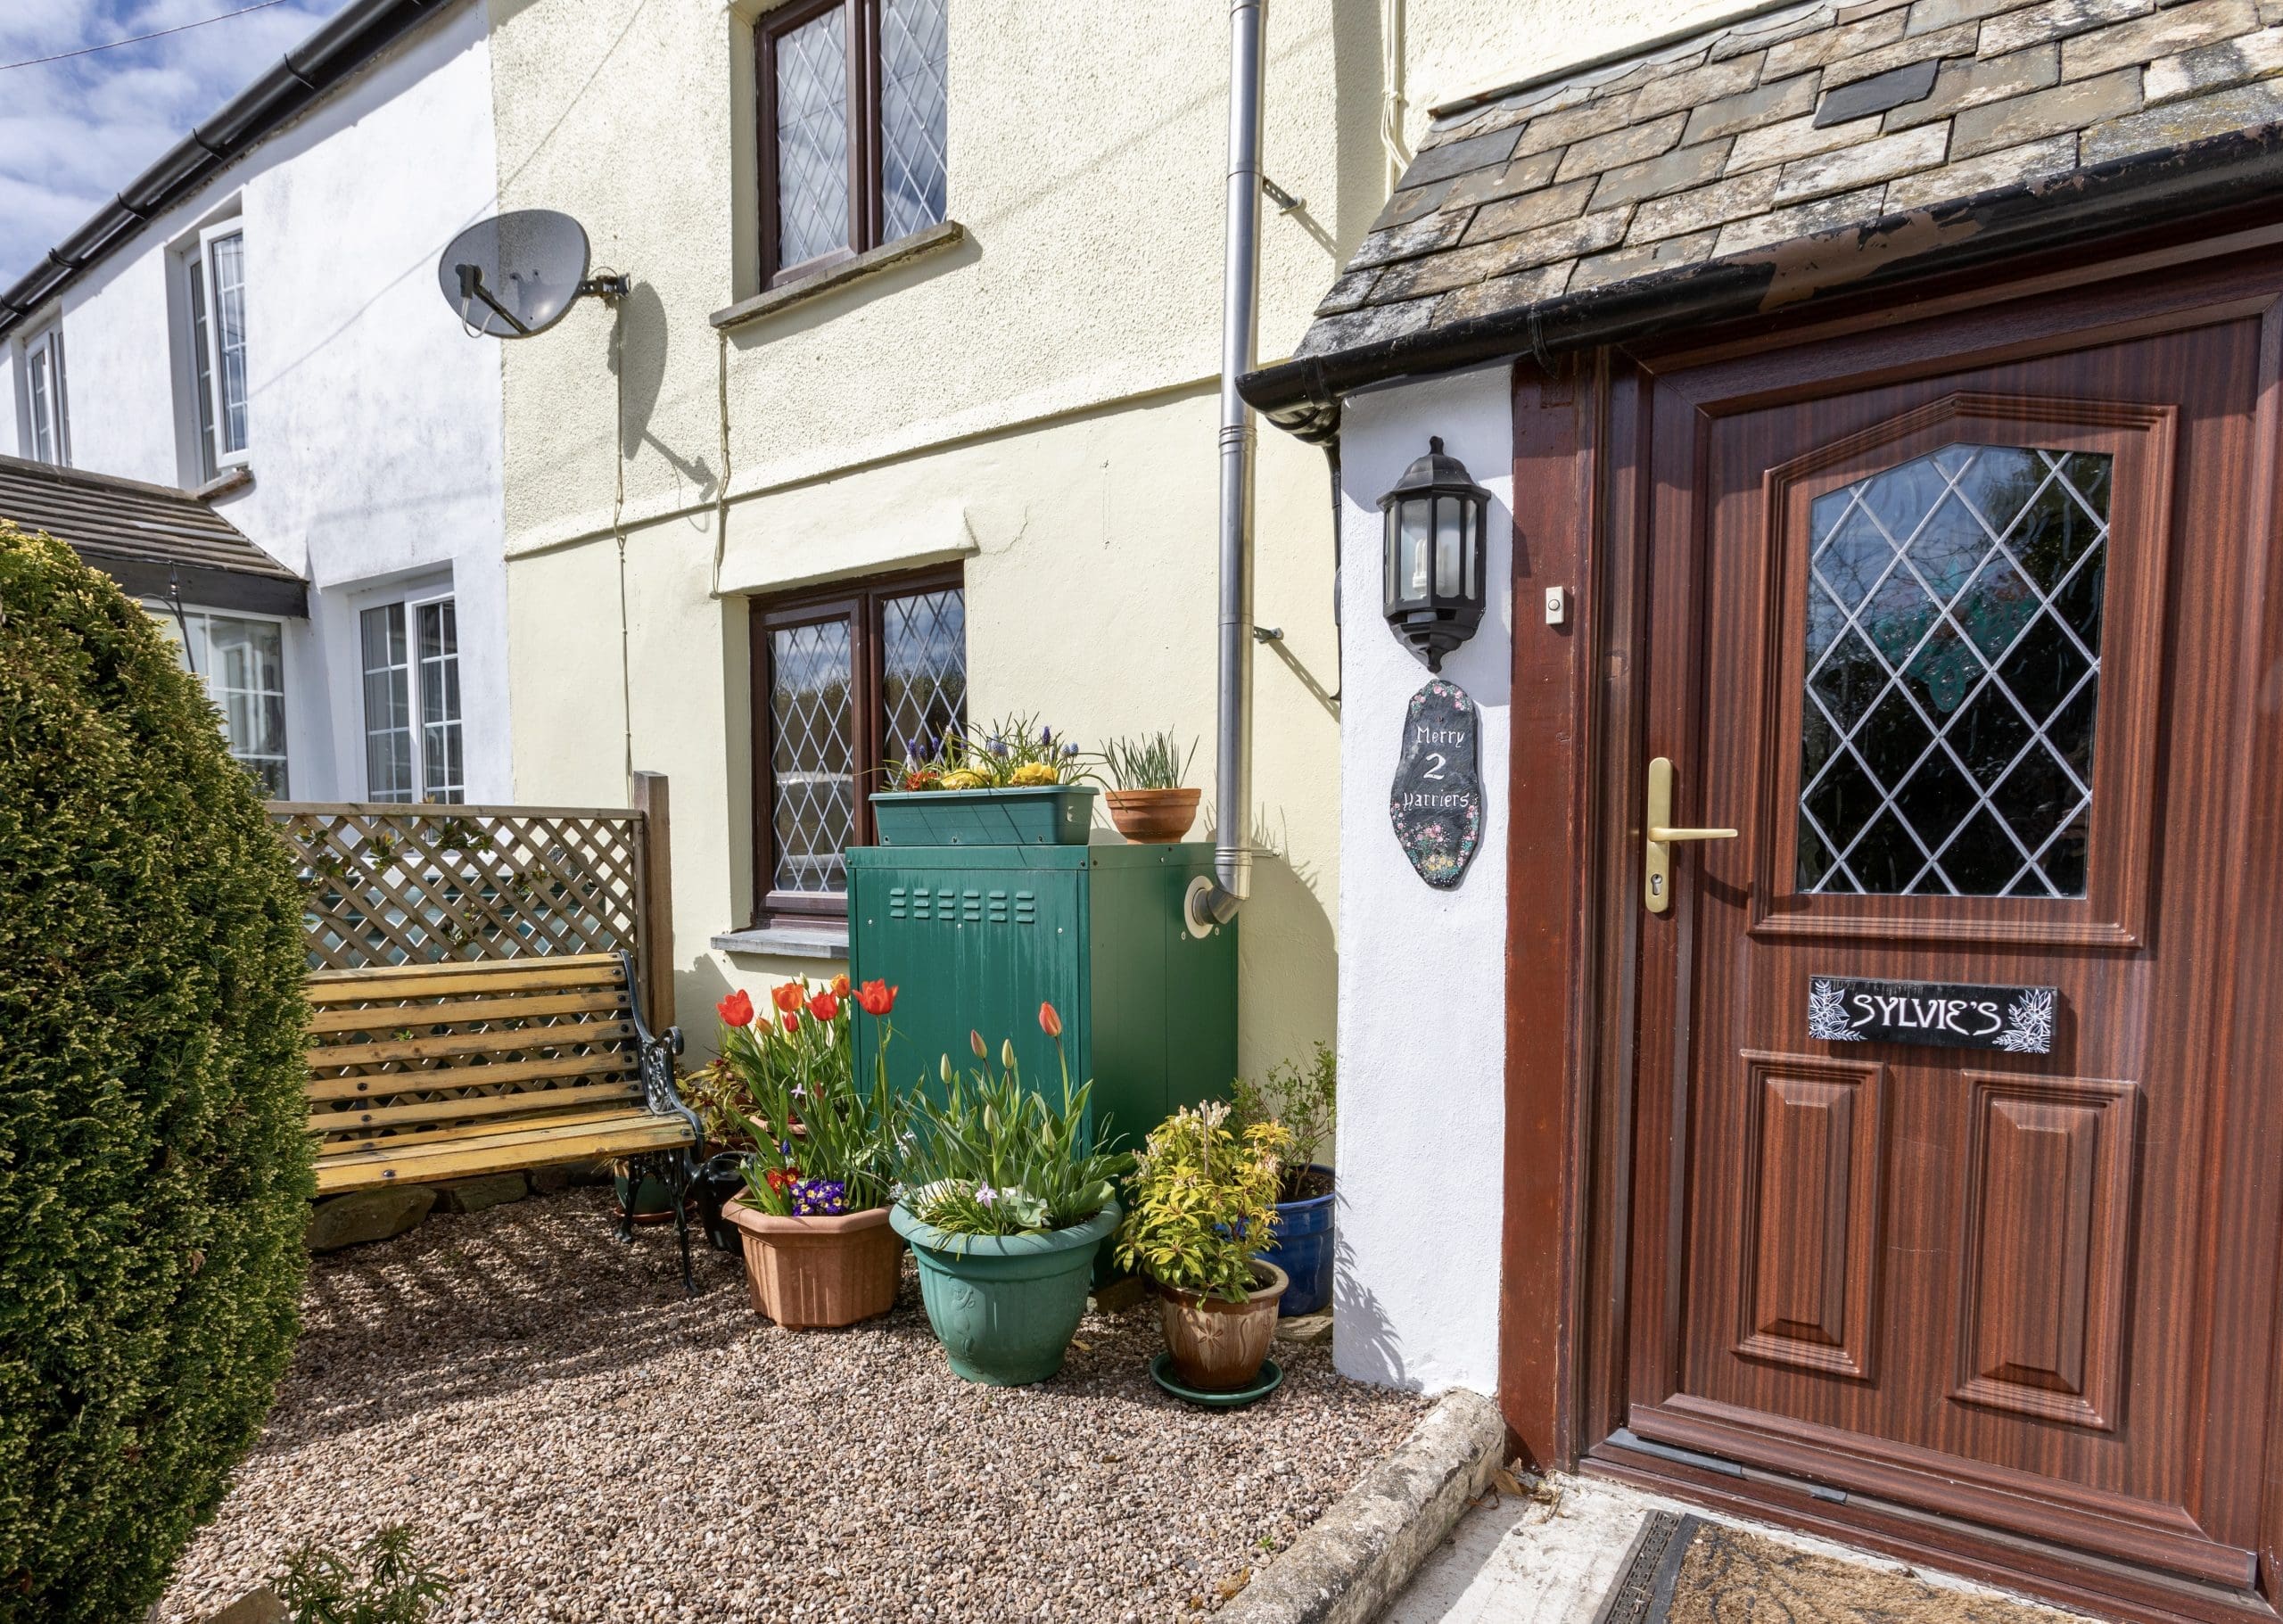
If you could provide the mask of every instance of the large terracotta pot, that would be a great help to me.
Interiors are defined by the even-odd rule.
[[[1282,1269],[1256,1258],[1253,1265],[1257,1285],[1243,1302],[1231,1302],[1191,1290],[1160,1285],[1162,1331],[1176,1378],[1182,1385],[1200,1392],[1229,1392],[1248,1387],[1257,1378],[1274,1336],[1280,1298],[1290,1282]]]
[[[735,1196],[724,1203],[721,1216],[740,1232],[752,1307],[788,1329],[838,1328],[887,1312],[894,1304],[903,1242],[888,1224],[889,1208],[883,1207],[837,1216],[776,1216],[761,1211]]]
[[[1195,819],[1201,792],[1194,787],[1162,789],[1105,790],[1104,799],[1116,828],[1130,842],[1146,844],[1178,843],[1186,835]]]

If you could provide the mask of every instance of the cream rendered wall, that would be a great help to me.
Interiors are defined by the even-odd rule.
[[[505,346],[506,486],[517,799],[556,803],[622,800],[629,766],[668,772],[674,787],[676,948],[685,1021],[703,1033],[719,992],[831,965],[711,949],[712,938],[746,921],[752,891],[745,594],[948,556],[967,558],[973,715],[1034,709],[1083,738],[1165,724],[1197,737],[1210,804],[1215,424],[1226,129],[1227,10],[1222,0],[1042,5],[1034,0],[950,0],[949,210],[962,243],[722,334],[706,317],[755,291],[751,0],[654,0],[613,8],[565,0],[490,0],[501,206],[564,208],[587,226],[598,263],[631,275],[635,291],[615,313],[585,301],[550,334]],[[1263,210],[1261,355],[1285,354],[1387,194],[1384,49],[1393,21],[1414,139],[1427,103],[1730,7],[1545,0],[1279,0],[1269,11],[1265,169],[1303,208]],[[1264,427],[1259,440],[1257,620],[1286,634],[1257,654],[1254,833],[1269,852],[1244,919],[1242,1063],[1252,1071],[1331,1034],[1339,870],[1339,659],[1331,611],[1331,506],[1323,455]],[[1370,595],[1351,613],[1349,638],[1385,637]],[[622,534],[627,664],[620,669]]]

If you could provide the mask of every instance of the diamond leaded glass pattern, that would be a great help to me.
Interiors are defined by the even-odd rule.
[[[946,204],[946,0],[882,0],[880,17],[880,100],[883,240],[890,242],[944,220]]]
[[[845,849],[852,837],[856,802],[850,685],[852,670],[850,625],[844,620],[780,628],[771,633],[771,777],[776,860],[772,888],[783,892],[838,893],[845,890]]]
[[[2080,897],[2085,894],[2092,761],[2113,458],[2109,455],[1956,443],[1820,497],[1812,504],[1797,882],[1802,892]]]
[[[795,265],[849,243],[848,82],[845,9],[837,6],[778,37],[775,46],[777,194],[779,215],[779,268]]]
[[[965,720],[966,680],[963,589],[955,587],[883,600],[882,693],[885,748],[893,755],[932,754],[947,729]]]

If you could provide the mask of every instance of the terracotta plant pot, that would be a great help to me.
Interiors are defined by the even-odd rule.
[[[903,1241],[888,1225],[889,1208],[883,1207],[837,1216],[778,1216],[763,1213],[735,1196],[724,1203],[721,1216],[739,1231],[753,1308],[788,1329],[838,1328],[888,1312],[895,1299]]]
[[[1201,1392],[1230,1392],[1247,1387],[1257,1378],[1273,1340],[1280,1299],[1289,1282],[1282,1269],[1255,1258],[1255,1279],[1263,1282],[1240,1303],[1230,1302],[1190,1290],[1160,1285],[1162,1331],[1176,1378],[1182,1385]]]
[[[1201,791],[1194,787],[1162,789],[1113,789],[1103,792],[1115,828],[1130,842],[1144,844],[1177,843],[1186,835],[1195,819]]]

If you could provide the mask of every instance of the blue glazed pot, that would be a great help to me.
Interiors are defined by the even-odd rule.
[[[1279,1306],[1280,1318],[1319,1312],[1331,1303],[1333,1276],[1334,1190],[1305,1200],[1276,1203],[1278,1218],[1275,1244],[1255,1256],[1283,1271],[1290,1281]],[[1310,1170],[1333,1178],[1333,1170],[1312,1164]]]

